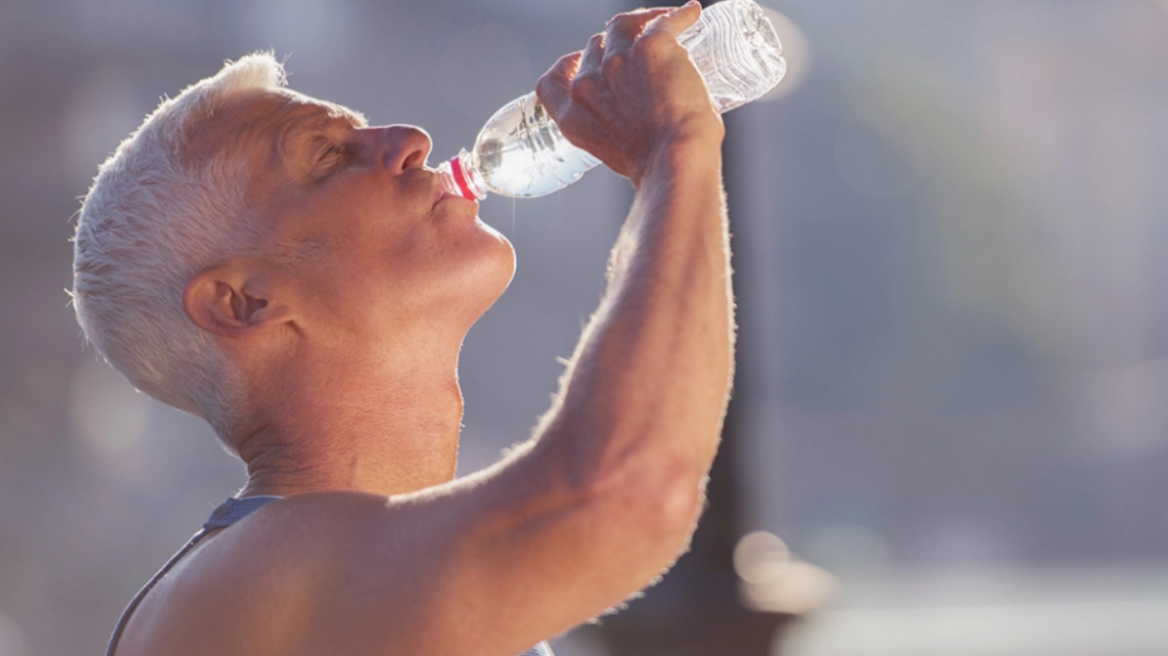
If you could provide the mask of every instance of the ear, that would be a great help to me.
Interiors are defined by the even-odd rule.
[[[226,337],[241,338],[264,329],[274,327],[286,321],[290,313],[286,305],[268,297],[270,293],[254,279],[250,279],[230,264],[200,273],[188,283],[184,291],[183,301],[186,314],[196,325],[210,333]]]

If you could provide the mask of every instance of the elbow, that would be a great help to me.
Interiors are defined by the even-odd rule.
[[[654,502],[658,524],[657,528],[665,535],[670,535],[681,541],[686,543],[694,530],[705,501],[704,493],[706,477],[702,475],[684,475],[679,473],[664,480],[657,491]]]
[[[624,527],[620,532],[632,543],[640,542],[649,552],[660,552],[660,557],[670,563],[686,548],[704,504],[705,472],[695,473],[693,467],[681,462],[657,462],[653,468],[630,468],[601,482],[597,495],[614,525]]]

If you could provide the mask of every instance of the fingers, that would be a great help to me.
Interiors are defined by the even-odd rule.
[[[641,35],[645,28],[652,20],[667,14],[672,10],[668,8],[654,8],[652,9],[642,9],[627,13],[619,14],[609,21],[606,31],[605,50],[611,53],[620,53],[628,51],[637,37]]]
[[[600,70],[608,55],[626,55],[631,49],[634,42],[650,29],[655,33],[666,33],[675,37],[699,19],[702,5],[696,0],[691,0],[684,5],[674,8],[662,7],[637,10],[616,15],[609,21],[605,32],[596,34],[590,39],[585,50],[563,56],[538,81],[536,90],[541,102],[555,114],[570,103],[570,90],[574,79],[583,72],[595,73]]]
[[[536,87],[537,95],[541,102],[552,111],[553,115],[558,115],[558,111],[565,107],[570,102],[569,93],[571,82],[578,72],[583,53],[575,52],[562,56],[538,81]]]
[[[606,33],[599,33],[591,37],[585,50],[577,72],[600,69],[606,49]]]
[[[658,17],[647,29],[656,32],[664,32],[676,38],[686,29],[698,21],[701,14],[701,4],[696,0],[690,0],[686,4],[676,8]]]

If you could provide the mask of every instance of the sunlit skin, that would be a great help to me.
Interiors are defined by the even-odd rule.
[[[250,256],[231,259],[191,280],[183,299],[188,314],[224,350],[242,374],[248,397],[240,428],[229,437],[249,466],[246,493],[288,496],[202,542],[153,590],[131,619],[118,656],[373,654],[512,656],[607,610],[660,575],[685,548],[702,504],[703,484],[717,447],[732,374],[733,327],[727,226],[721,181],[722,124],[691,61],[674,37],[699,17],[696,3],[679,10],[645,10],[619,15],[583,51],[565,56],[542,77],[536,89],[567,137],[631,181],[637,193],[611,258],[608,289],[568,366],[563,387],[533,437],[486,471],[453,480],[462,405],[456,374],[458,349],[467,330],[505,288],[514,270],[512,249],[503,237],[476,219],[476,203],[442,195],[424,161],[431,145],[423,131],[405,126],[366,128],[360,119],[330,105],[285,92],[264,92],[242,98],[208,128],[206,143],[234,143],[254,169],[248,199],[269,228]]]
[[[246,494],[288,495],[319,489],[361,490],[389,495],[421,489],[453,479],[462,405],[456,375],[459,348],[468,328],[504,290],[514,271],[514,254],[507,240],[476,217],[477,202],[444,194],[433,171],[424,167],[431,144],[427,133],[410,126],[365,127],[359,116],[292,92],[256,92],[235,101],[204,138],[231,142],[257,171],[248,188],[249,202],[272,232],[264,237],[260,257],[236,258],[197,277],[188,286],[185,305],[194,322],[213,334],[249,384],[249,418],[240,432],[228,437],[250,468]]]

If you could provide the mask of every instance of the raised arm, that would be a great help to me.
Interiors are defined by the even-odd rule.
[[[721,178],[723,125],[694,66],[674,37],[698,18],[697,3],[678,11],[648,10],[619,16],[579,54],[562,58],[540,81],[537,91],[569,139],[593,153],[633,182],[637,195],[611,256],[608,289],[583,335],[563,379],[562,388],[529,447],[491,480],[505,496],[521,489],[535,500],[520,522],[504,524],[479,562],[487,588],[502,589],[513,576],[531,583],[527,592],[541,601],[516,605],[515,625],[533,622],[539,613],[548,633],[560,631],[607,609],[651,582],[673,563],[687,545],[703,502],[703,486],[719,440],[732,379],[734,334],[727,223]]]
[[[607,290],[568,367],[560,395],[542,425],[537,449],[547,449],[549,459],[562,458],[574,478],[635,485],[625,480],[659,476],[659,490],[676,492],[687,530],[692,519],[697,489],[713,460],[726,408],[733,363],[733,309],[731,304],[728,231],[721,179],[722,122],[711,106],[705,86],[674,36],[698,18],[697,3],[677,11],[647,10],[616,17],[604,36],[594,37],[583,55],[563,57],[540,82],[539,92],[569,139],[600,157],[612,169],[629,177],[636,188],[635,200],[611,255]]]
[[[271,505],[210,543],[184,593],[215,631],[198,631],[200,651],[168,653],[268,654],[313,653],[511,656],[612,607],[660,576],[686,547],[703,502],[703,484],[719,441],[732,372],[734,334],[726,215],[721,180],[722,124],[691,61],[674,38],[701,13],[696,3],[679,10],[646,10],[618,16],[583,52],[563,58],[540,80],[538,91],[567,137],[631,180],[637,195],[611,257],[608,289],[580,341],[555,400],[531,439],[489,470],[422,493],[389,499],[352,493],[304,494]],[[222,596],[243,580],[248,594]]]

